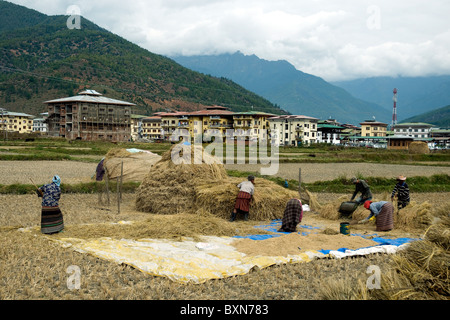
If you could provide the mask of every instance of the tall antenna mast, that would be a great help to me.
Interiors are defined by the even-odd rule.
[[[393,110],[392,121],[392,125],[391,123],[392,129],[397,123],[397,92],[398,92],[397,88],[394,88],[393,93],[394,93],[393,100]]]

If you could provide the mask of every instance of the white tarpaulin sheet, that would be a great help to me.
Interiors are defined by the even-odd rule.
[[[217,279],[246,274],[254,267],[264,268],[276,264],[281,264],[307,262],[317,257],[325,256],[318,252],[308,252],[297,255],[284,257],[254,256],[248,256],[237,251],[230,243],[236,239],[229,237],[210,237],[202,237],[202,243],[188,239],[181,241],[153,239],[144,239],[138,240],[102,238],[93,240],[86,240],[71,238],[64,238],[57,240],[65,247],[70,247],[81,253],[88,253],[100,258],[130,265],[152,275],[166,277],[174,281],[185,283],[201,283],[211,279]]]

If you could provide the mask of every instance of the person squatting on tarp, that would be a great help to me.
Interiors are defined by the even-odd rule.
[[[369,186],[366,181],[361,179],[358,179],[354,176],[351,180],[354,185],[355,183],[355,190],[350,200],[351,201],[353,201],[358,193],[362,193],[360,194],[362,195],[355,200],[358,204],[359,205],[363,204],[367,201],[372,199],[372,194]]]
[[[236,186],[240,189],[236,198],[235,206],[232,212],[230,219],[231,222],[235,220],[238,212],[244,214],[244,220],[248,220],[250,202],[253,196],[255,188],[254,186],[255,180],[255,176],[249,175],[247,181],[243,181]]]
[[[410,202],[410,196],[409,187],[407,183],[406,182],[406,177],[401,175],[397,178],[397,183],[394,188],[391,195],[391,201],[393,201],[396,193],[397,193],[397,206],[398,210],[399,210],[407,206]]]
[[[394,226],[393,221],[393,216],[394,208],[392,203],[385,201],[374,202],[370,201],[366,201],[364,204],[365,208],[371,212],[368,217],[360,221],[359,223],[365,223],[374,218],[376,219],[376,231],[388,231],[392,230]]]
[[[51,183],[44,185],[37,189],[38,197],[42,197],[41,226],[41,232],[45,234],[52,234],[60,232],[64,229],[63,215],[59,207],[59,202],[61,195],[61,187],[60,189],[61,180],[59,176],[55,175],[53,178]]]
[[[295,232],[298,224],[301,222],[303,214],[302,202],[298,199],[290,199],[287,203],[283,215],[281,228],[277,232]]]

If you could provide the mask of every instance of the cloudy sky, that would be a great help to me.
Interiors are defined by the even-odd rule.
[[[421,76],[450,74],[450,1],[446,0],[245,0],[27,0],[7,0],[50,15],[72,13],[67,9],[75,5],[83,16],[100,26],[135,43],[152,52],[168,56],[179,55],[234,53],[238,50],[247,55],[254,54],[266,60],[287,60],[299,70],[321,77],[328,81],[342,80],[376,76]]]

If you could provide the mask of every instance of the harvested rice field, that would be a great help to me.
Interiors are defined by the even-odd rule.
[[[367,267],[374,264],[387,273],[392,262],[392,255],[379,254],[343,259],[318,259],[306,263],[274,265],[263,269],[254,268],[247,274],[209,281],[199,284],[188,284],[178,283],[164,277],[147,274],[127,264],[120,264],[65,248],[55,241],[63,237],[87,239],[104,237],[137,239],[144,238],[164,238],[176,240],[203,235],[231,236],[258,233],[254,226],[268,221],[237,221],[232,223],[222,218],[189,214],[167,215],[154,215],[140,212],[135,209],[134,194],[124,194],[120,214],[118,214],[114,196],[110,197],[112,205],[100,205],[96,194],[84,195],[68,194],[63,196],[61,204],[66,226],[64,232],[58,235],[44,236],[39,233],[40,205],[38,198],[33,195],[0,195],[0,204],[3,209],[0,216],[1,268],[0,299],[102,299],[223,300],[233,299],[246,300],[326,299],[325,285],[331,281],[356,285],[360,281],[367,281]],[[339,233],[339,221],[326,219],[312,212],[305,212],[302,224],[329,230],[334,234]],[[68,290],[67,280],[69,276],[67,268],[74,265],[81,269],[81,284],[78,290]],[[389,237],[421,237],[423,230],[396,230],[387,233]],[[373,234],[374,226],[362,225],[355,232]],[[341,195],[328,194],[328,201],[336,201]],[[442,198],[441,194],[428,194],[427,198]],[[137,228],[126,225],[126,221],[135,221]],[[289,235],[283,235],[279,241],[289,241]],[[22,232],[19,228],[29,228],[30,232]],[[260,250],[266,250],[268,246],[262,246]],[[256,251],[253,243],[251,250]],[[350,297],[340,296],[344,300]]]
[[[241,300],[402,299],[448,299],[448,279],[441,276],[441,269],[448,267],[448,224],[432,233],[434,239],[438,238],[440,249],[428,246],[440,260],[438,265],[433,267],[433,277],[426,275],[436,286],[436,292],[402,279],[401,286],[390,277],[391,270],[402,269],[400,257],[405,261],[410,257],[406,255],[379,253],[343,258],[313,258],[297,263],[276,263],[262,267],[255,266],[246,272],[221,278],[205,280],[200,283],[174,281],[169,277],[146,272],[138,265],[114,261],[89,252],[89,246],[97,245],[103,240],[130,240],[145,246],[140,252],[145,252],[158,241],[182,244],[187,239],[206,246],[205,237],[237,237],[230,243],[238,252],[251,257],[277,253],[285,256],[296,252],[296,246],[300,254],[320,248],[322,244],[355,248],[373,244],[375,229],[374,223],[350,225],[350,231],[366,237],[344,236],[338,232],[342,218],[336,216],[336,207],[351,195],[335,194],[310,194],[311,211],[305,211],[298,230],[307,231],[315,230],[314,235],[284,234],[257,241],[246,239],[247,235],[268,236],[277,232],[259,227],[272,223],[273,216],[255,215],[248,221],[229,222],[225,213],[216,214],[207,208],[156,214],[138,210],[137,193],[123,193],[119,215],[116,194],[111,193],[109,206],[104,194],[100,201],[98,194],[63,194],[60,205],[64,217],[65,229],[63,233],[47,236],[40,234],[40,199],[35,195],[0,195],[0,300],[28,300],[32,299],[69,300]],[[396,229],[382,234],[386,239],[411,238],[423,238],[430,226],[437,226],[448,217],[447,208],[450,200],[448,194],[436,193],[413,193],[411,207],[395,217]],[[53,174],[58,173],[64,182],[89,181],[97,165],[88,163],[4,161],[1,167],[0,184],[28,183],[30,173],[37,184],[46,183]],[[381,271],[382,281],[392,287],[400,286],[396,296],[389,295],[381,288],[377,297],[363,288],[368,278],[367,270],[369,266],[377,266]],[[69,288],[70,266],[79,267],[80,282],[77,288]],[[368,214],[361,208],[354,213],[355,220]],[[375,199],[386,199],[386,194],[374,194]],[[442,167],[430,167],[437,171],[429,174],[442,173]],[[398,169],[394,166],[390,176],[398,175]],[[282,208],[278,207],[275,217],[282,215]],[[131,247],[130,242],[120,244],[124,248]],[[430,261],[430,256],[420,256],[422,260]],[[204,199],[205,206],[210,206],[211,201]],[[410,290],[403,294],[406,285]],[[318,172],[324,169],[318,166]],[[409,261],[408,270],[412,270]]]

